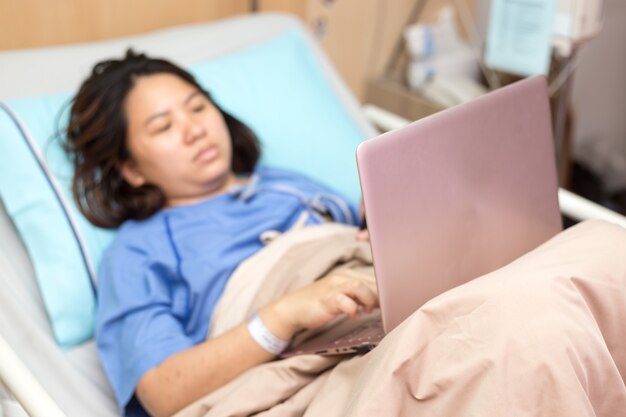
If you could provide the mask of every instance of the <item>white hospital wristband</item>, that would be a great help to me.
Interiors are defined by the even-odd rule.
[[[289,344],[289,340],[284,340],[275,336],[265,325],[257,313],[254,313],[248,321],[247,328],[250,334],[257,344],[261,346],[265,350],[275,355],[278,355],[284,351]]]

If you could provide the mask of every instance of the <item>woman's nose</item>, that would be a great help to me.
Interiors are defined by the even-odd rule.
[[[184,136],[187,143],[192,143],[206,134],[206,129],[203,123],[197,118],[190,114],[185,121],[186,125],[185,134]]]

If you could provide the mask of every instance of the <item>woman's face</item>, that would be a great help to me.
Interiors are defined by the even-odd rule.
[[[139,76],[125,100],[124,109],[127,121],[127,143],[132,159],[121,164],[121,175],[135,188],[145,184],[157,185],[164,193],[169,206],[193,203],[226,190],[235,179],[231,166],[232,145],[229,132],[221,113],[201,91],[178,76],[167,73]]]

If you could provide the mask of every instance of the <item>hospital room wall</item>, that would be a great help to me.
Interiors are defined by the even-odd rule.
[[[160,0],[0,0],[0,50],[45,46],[68,43],[91,41],[131,35],[170,26],[218,19],[249,11],[250,0],[186,0],[182,1]]]
[[[412,12],[416,7],[420,10],[419,17],[420,22],[432,22],[436,20],[442,7],[456,4],[453,0],[297,0],[258,0],[257,4],[260,11],[287,11],[299,16],[315,35],[350,88],[361,101],[365,98],[368,81],[382,73],[390,59]],[[473,13],[477,0],[464,0],[468,10]],[[466,36],[463,25],[458,22],[462,35]]]
[[[360,100],[364,99],[368,80],[380,73],[387,62],[412,10],[419,0],[215,0],[184,0],[184,2],[169,0],[0,0],[0,50],[45,46],[121,37],[181,24],[210,21],[255,11],[281,11],[296,14],[311,29],[350,88]],[[421,21],[433,20],[441,7],[453,0],[428,0],[421,14]],[[475,0],[466,0],[471,7]]]

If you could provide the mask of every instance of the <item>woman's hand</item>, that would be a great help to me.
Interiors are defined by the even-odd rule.
[[[194,401],[222,386],[237,376],[254,366],[272,359],[274,355],[268,352],[255,342],[248,330],[245,322],[218,337],[211,339],[173,355],[144,374],[137,385],[136,394],[144,406],[153,416],[169,416]],[[329,275],[307,286],[286,295],[260,310],[259,314],[264,324],[275,336],[288,340],[300,329],[320,327],[344,313],[352,317],[356,317],[360,308],[369,311],[378,306],[378,299],[375,282],[373,276],[350,270],[345,270]]]
[[[353,318],[357,318],[360,309],[370,312],[378,306],[378,295],[374,277],[370,275],[351,270],[344,270],[327,276],[307,286],[286,295],[263,309],[260,314],[267,327],[277,336],[286,339],[291,338],[295,332],[301,329],[311,329],[320,327],[341,315],[345,314]]]

